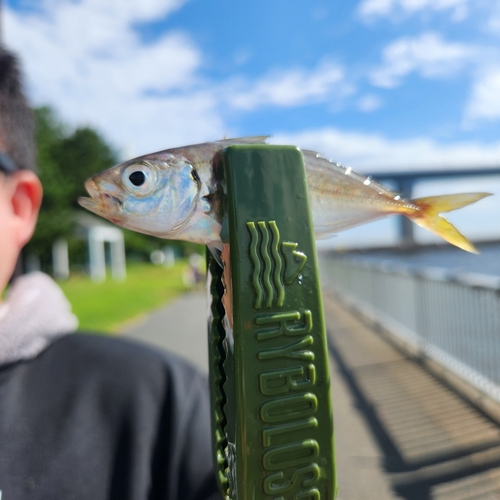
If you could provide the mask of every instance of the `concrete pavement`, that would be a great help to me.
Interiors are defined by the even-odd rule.
[[[382,457],[377,445],[366,426],[347,383],[339,373],[340,369],[335,360],[331,358],[332,397],[334,408],[334,418],[336,431],[336,452],[340,492],[338,500],[390,500],[396,497],[392,493],[388,482],[381,468]],[[207,350],[206,315],[207,308],[205,292],[199,291],[183,295],[164,308],[160,309],[141,319],[122,332],[123,336],[142,341],[160,348],[169,350],[194,363],[204,371],[208,372]]]
[[[324,293],[325,316],[329,339],[332,396],[334,411],[336,454],[339,488],[338,500],[389,500],[396,499],[419,500],[500,500],[500,427],[417,363],[406,356],[332,296]],[[153,312],[127,328],[123,335],[172,351],[207,371],[206,292],[198,291],[181,296],[166,307]]]
[[[472,403],[458,394],[445,382],[431,373],[417,360],[409,357],[394,345],[390,336],[382,331],[378,333],[365,320],[343,306],[334,297],[324,294],[326,320],[329,336],[329,347],[337,374],[332,377],[335,382],[347,387],[347,398],[337,397],[341,394],[333,389],[334,403],[337,407],[336,418],[337,456],[342,500],[355,500],[365,497],[371,481],[365,476],[373,475],[374,498],[402,498],[408,500],[500,500],[500,427]],[[351,413],[354,408],[366,437],[352,435],[353,426],[339,416],[345,411]],[[389,488],[389,492],[382,491],[384,486]]]
[[[133,323],[128,325],[121,333],[122,337],[132,338],[174,353],[196,365],[208,374],[207,311],[206,291],[199,290],[184,294],[170,302],[166,307],[160,308],[140,318]]]

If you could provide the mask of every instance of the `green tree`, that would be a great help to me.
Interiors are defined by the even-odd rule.
[[[58,120],[54,112],[48,106],[35,109],[39,175],[44,189],[44,196],[36,231],[26,250],[37,255],[40,259],[43,269],[50,270],[53,243],[57,238],[64,237],[70,244],[70,262],[82,264],[86,261],[86,242],[75,238],[76,210],[84,211],[77,203],[78,197],[87,195],[83,184],[89,177],[116,164],[118,160],[115,152],[95,130],[89,127],[84,127],[71,131]],[[165,246],[166,241],[125,230],[125,243],[127,255],[137,260],[147,260],[152,250]],[[183,253],[188,254],[195,250],[199,250],[199,246],[181,242],[170,243]]]
[[[84,187],[85,180],[93,174],[110,167],[117,162],[116,154],[99,135],[96,131],[88,127],[80,128],[70,132],[59,122],[50,108],[44,107],[35,110],[39,174],[44,190],[44,195],[36,231],[26,251],[37,254],[44,268],[50,264],[53,241],[59,237],[67,238],[74,247],[82,247],[73,238],[78,197],[86,194]]]
[[[76,129],[73,133],[62,140],[56,150],[56,160],[63,175],[64,181],[67,187],[66,191],[67,203],[76,208],[78,207],[77,201],[78,197],[87,195],[84,187],[84,183],[90,176],[108,168],[114,165],[118,162],[116,154],[104,141],[95,130],[87,127]]]

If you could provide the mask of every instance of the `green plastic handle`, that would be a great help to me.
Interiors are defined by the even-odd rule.
[[[212,300],[209,333],[210,378],[212,399],[214,458],[221,490],[226,499],[240,500],[333,499],[336,493],[336,483],[333,438],[333,421],[329,385],[328,354],[315,246],[302,153],[297,148],[290,146],[251,145],[230,147],[220,153],[221,163],[217,168],[223,185],[223,240],[230,257],[231,275],[224,275],[225,283],[230,279],[232,284],[232,323],[224,319],[222,269],[212,256],[208,256],[209,283]]]

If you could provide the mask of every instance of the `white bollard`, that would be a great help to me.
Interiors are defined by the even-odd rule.
[[[69,268],[69,264],[68,243],[66,239],[62,238],[58,238],[53,242],[52,251],[53,277],[58,280],[65,280],[69,278],[70,273]]]

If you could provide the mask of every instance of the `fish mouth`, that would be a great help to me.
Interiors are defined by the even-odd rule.
[[[97,212],[95,211],[98,210],[97,203],[95,200],[89,197],[79,197],[78,200],[79,205],[93,212]]]
[[[93,178],[89,178],[85,183],[85,188],[88,193],[91,197],[80,197],[78,200],[79,205],[96,214],[101,215],[103,211],[102,210],[102,206],[100,194],[96,184]]]
[[[85,183],[85,187],[90,197],[80,197],[78,200],[79,205],[92,212],[115,223],[119,222],[116,211],[121,209],[123,205],[121,200],[115,196],[110,195],[106,193],[102,193],[94,179],[95,178],[89,178]]]

